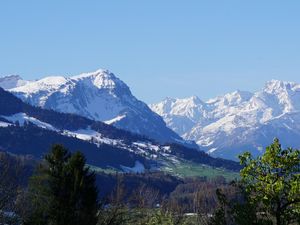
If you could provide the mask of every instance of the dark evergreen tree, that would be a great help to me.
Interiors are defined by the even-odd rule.
[[[32,211],[27,219],[25,224],[38,225],[44,224],[51,225],[95,225],[97,222],[97,210],[98,206],[97,197],[98,193],[95,184],[95,174],[90,171],[85,164],[85,157],[79,152],[70,155],[64,147],[60,145],[54,145],[50,153],[45,158],[45,165],[40,166],[37,173],[32,179],[29,191],[29,194],[32,205]]]
[[[89,169],[85,165],[85,159],[82,153],[78,152],[73,154],[69,160],[66,169],[66,173],[70,176],[67,176],[67,185],[69,185],[70,194],[69,199],[69,205],[72,212],[72,217],[71,219],[73,222],[69,224],[77,225],[76,224],[80,225],[81,224],[92,225],[97,223],[97,218],[96,216],[98,208],[97,197],[98,195],[97,188],[95,185],[95,174],[90,172]]]

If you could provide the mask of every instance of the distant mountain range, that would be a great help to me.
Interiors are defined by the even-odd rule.
[[[155,113],[151,111],[147,105],[133,96],[128,86],[112,73],[106,70],[99,70],[91,73],[87,73],[67,78],[60,76],[56,76],[46,77],[42,79],[33,81],[26,81],[18,76],[8,76],[0,79],[0,87],[9,91],[27,103],[47,109],[51,109],[59,112],[72,113],[86,117],[90,119],[97,120],[134,133],[140,134],[164,143],[184,143],[182,138],[173,131],[167,127],[162,118]],[[190,143],[185,143],[189,146],[197,146]]]
[[[12,94],[0,88],[0,151],[5,151],[20,155],[32,155],[36,158],[39,159],[47,153],[52,145],[56,143],[62,144],[72,151],[80,150],[85,154],[88,163],[96,167],[107,169],[114,169],[129,172],[142,172],[146,170],[160,170],[167,167],[168,160],[177,163],[181,160],[192,162],[200,165],[204,164],[210,166],[235,170],[239,168],[238,164],[228,160],[216,159],[196,149],[188,148],[182,145],[174,144],[162,145],[157,142],[139,135],[133,134],[102,122],[93,120],[74,114],[63,113],[32,106],[24,102]]]
[[[168,98],[158,104],[147,105],[133,96],[128,86],[112,73],[106,70],[100,70],[93,72],[70,77],[54,76],[46,77],[42,79],[33,81],[24,80],[16,75],[0,78],[0,86],[12,93],[23,101],[31,105],[60,112],[76,114],[95,121],[101,121],[108,125],[134,133],[145,138],[154,140],[161,144],[173,143],[196,149],[203,150],[215,157],[231,159],[237,159],[237,155],[245,151],[250,151],[255,155],[261,154],[267,145],[271,143],[274,137],[280,138],[284,146],[300,146],[300,85],[295,83],[273,80],[266,83],[264,88],[257,92],[237,91],[204,102],[195,96],[184,99]],[[87,131],[83,134],[73,134],[82,137],[86,136]],[[18,118],[26,115],[18,114]]]
[[[254,93],[243,91],[236,91],[204,102],[197,97],[182,99],[168,98],[159,103],[150,105],[150,107],[153,111],[162,116],[169,127],[185,139],[190,140],[194,140],[200,147],[211,155],[225,158],[236,159],[237,155],[247,150],[252,152],[255,156],[262,153],[267,145],[271,143],[274,137],[280,138],[283,145],[287,146],[300,147],[300,85],[296,83],[273,80],[266,83],[264,87],[259,91]]]

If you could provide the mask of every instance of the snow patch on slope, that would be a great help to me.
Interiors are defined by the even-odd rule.
[[[7,123],[7,122],[0,121],[0,127],[7,127],[13,125],[11,123]]]
[[[58,130],[51,125],[47,123],[41,121],[35,118],[29,116],[24,113],[18,113],[10,116],[0,116],[0,117],[4,118],[9,121],[15,124],[18,122],[20,126],[25,126],[23,125],[27,122],[29,122],[35,125],[44,129],[53,130],[51,131],[56,131]]]
[[[127,141],[122,140],[109,138],[94,130],[89,127],[85,129],[73,130],[61,130],[56,128],[50,124],[46,123],[35,118],[31,117],[24,113],[18,113],[10,116],[0,116],[0,120],[2,118],[12,123],[0,121],[0,127],[17,126],[17,123],[19,126],[23,126],[27,123],[30,123],[41,128],[53,131],[63,135],[83,140],[94,144],[99,147],[104,144],[117,147],[124,150],[145,156],[146,157],[153,159],[157,158],[158,154],[165,152],[170,152],[169,146],[162,146],[154,144],[150,142],[140,142],[124,143]],[[142,171],[141,167],[137,164],[135,168],[128,168],[128,170],[137,171]]]
[[[135,165],[134,167],[130,167],[122,166],[121,164],[121,167],[124,172],[139,173],[143,173],[145,171],[145,167],[144,166],[141,162],[137,161],[136,160]]]
[[[117,116],[117,117],[110,120],[105,121],[103,122],[107,124],[110,125],[122,120],[125,116],[126,118],[126,115],[119,115],[121,116]]]

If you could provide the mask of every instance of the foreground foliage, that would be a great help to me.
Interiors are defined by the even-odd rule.
[[[26,171],[30,171],[23,160],[7,155],[0,157],[0,176],[0,224],[37,225],[131,225],[135,224],[140,225],[295,225],[300,224],[300,150],[290,148],[282,149],[278,139],[274,139],[274,143],[267,147],[265,154],[255,159],[248,152],[239,157],[243,167],[240,172],[241,179],[229,182],[223,177],[206,178],[208,177],[180,178],[159,172],[136,174],[110,174],[100,173],[96,174],[87,167],[84,156],[79,152],[71,154],[61,145],[54,146],[43,162],[38,164],[37,169],[27,185],[27,174],[21,183],[20,175]]]
[[[300,151],[292,148],[282,149],[279,140],[275,139],[273,143],[265,149],[267,150],[262,156],[255,159],[247,152],[240,156],[240,162],[244,167],[240,172],[242,180],[238,186],[242,197],[240,201],[229,199],[219,190],[218,194],[220,205],[211,224],[238,224],[242,225],[251,224],[274,224],[279,225],[296,224],[300,224]]]
[[[246,190],[249,194],[250,201],[259,206],[261,211],[275,217],[277,225],[286,224],[297,221],[300,222],[300,151],[292,148],[282,149],[278,139],[275,139],[273,144],[266,148],[266,152],[263,156],[253,160],[250,153],[246,153],[240,157],[241,163],[245,166],[241,171],[242,181],[246,188]]]

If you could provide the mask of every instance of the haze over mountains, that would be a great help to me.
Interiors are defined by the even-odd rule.
[[[169,127],[186,139],[196,141],[200,148],[215,156],[227,158],[235,158],[238,153],[248,150],[257,155],[261,153],[274,137],[279,137],[284,145],[300,147],[300,85],[292,82],[287,82],[275,80],[271,80],[259,91],[252,93],[244,91],[237,91],[211,99],[205,102],[196,97],[181,99],[168,98],[161,102],[156,104],[150,105],[151,109],[163,117]]]

